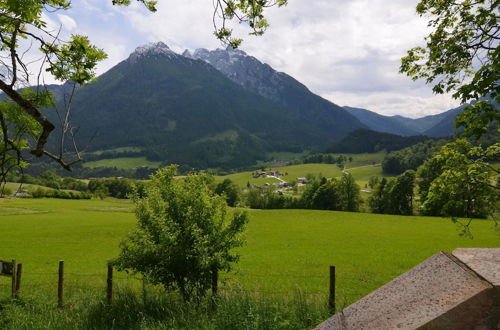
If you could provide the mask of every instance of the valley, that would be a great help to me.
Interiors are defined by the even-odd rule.
[[[485,247],[497,244],[498,239],[490,221],[475,220],[473,224],[474,240],[458,236],[457,227],[448,219],[416,216],[410,217],[327,211],[303,210],[248,210],[250,219],[245,236],[246,244],[238,250],[241,260],[232,273],[222,275],[225,280],[221,289],[241,286],[250,291],[264,291],[279,295],[293,295],[294,290],[301,290],[305,294],[327,299],[328,265],[336,265],[338,273],[338,299],[341,304],[350,304],[440,250],[450,251],[457,247]],[[38,292],[30,289],[48,282],[53,282],[58,260],[65,260],[69,292],[84,284],[89,289],[104,289],[106,262],[117,256],[119,243],[136,224],[131,202],[113,199],[84,201],[65,201],[50,199],[0,200],[0,230],[4,238],[0,247],[0,255],[16,255],[17,260],[24,265],[23,284],[26,288],[22,294],[26,298]],[[5,286],[0,286],[0,294],[5,297],[9,288]]]

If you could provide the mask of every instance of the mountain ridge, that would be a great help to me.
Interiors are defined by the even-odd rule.
[[[199,49],[193,52],[186,51],[182,54],[175,53],[163,41],[137,47],[127,58],[99,77],[95,82],[79,88],[73,104],[73,120],[81,126],[79,139],[85,145],[97,128],[98,134],[91,145],[94,150],[110,149],[121,147],[139,146],[149,160],[160,160],[166,163],[177,162],[199,168],[215,167],[232,168],[253,164],[258,160],[265,160],[265,153],[277,151],[302,152],[306,150],[323,151],[355,130],[370,129],[377,123],[379,131],[401,135],[416,135],[415,131],[401,124],[403,128],[396,127],[408,118],[383,116],[365,109],[341,107],[313,93],[294,78],[273,68],[240,50],[213,50]],[[355,116],[353,112],[360,112],[374,118],[367,120]],[[393,127],[384,126],[388,121]]]
[[[320,150],[342,136],[341,132],[327,130],[318,126],[316,121],[304,117],[296,110],[272,101],[233,82],[211,65],[203,61],[186,57],[171,51],[163,42],[140,47],[127,58],[102,75],[94,82],[80,88],[73,99],[72,121],[80,125],[79,145],[85,145],[97,129],[97,134],[92,143],[92,149],[97,150],[136,146],[141,147],[149,160],[159,160],[169,163],[182,163],[198,168],[218,167],[231,168],[246,166],[264,159],[267,152],[276,151],[299,152],[316,148]],[[359,121],[352,117],[356,127],[363,127]]]

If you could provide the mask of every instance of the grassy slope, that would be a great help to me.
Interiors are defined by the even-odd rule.
[[[138,166],[145,166],[153,168],[157,168],[162,162],[157,162],[149,161],[144,157],[121,157],[123,158],[104,159],[95,161],[85,162],[82,166],[91,168],[98,167],[116,167],[122,169],[132,169]]]
[[[320,173],[327,177],[336,177],[341,176],[342,173],[340,168],[334,164],[303,164],[280,167],[272,167],[283,173],[287,172],[288,176],[281,177],[284,181],[294,181],[298,177],[304,177],[308,174],[318,174]],[[368,181],[369,177],[375,175],[382,176],[382,171],[381,167],[373,167],[368,165],[381,163],[384,157],[385,153],[375,153],[371,154],[347,154],[346,157],[352,157],[353,161],[346,164],[347,169],[362,166],[370,166],[357,169],[349,170],[357,180]],[[248,182],[255,184],[261,185],[265,183],[273,183],[278,181],[272,178],[258,179],[252,178],[252,171],[247,171],[228,175],[215,177],[217,181],[221,181],[226,178],[230,179],[241,187],[245,187]],[[362,182],[363,186],[365,182]]]
[[[328,177],[335,177],[341,175],[341,170],[337,165],[331,164],[302,164],[300,165],[296,165],[273,168],[278,170],[283,173],[288,172],[287,176],[282,177],[283,180],[288,181],[292,181],[297,179],[297,177],[304,177],[311,172],[315,174],[320,173]],[[271,178],[262,178],[256,179],[252,178],[252,171],[245,172],[241,172],[225,176],[220,176],[216,177],[216,181],[221,181],[227,177],[240,186],[246,186],[247,182],[261,185],[266,182],[271,183],[278,182],[278,180]]]
[[[236,267],[236,273],[222,277],[250,289],[277,294],[290,293],[295,287],[311,294],[324,295],[327,291],[329,265],[337,265],[339,304],[348,304],[360,298],[440,250],[451,250],[457,247],[494,247],[500,244],[500,236],[492,230],[491,222],[477,220],[473,224],[474,240],[459,237],[455,226],[447,219],[301,210],[250,210],[251,220],[246,234],[247,245],[240,250],[242,260]],[[26,286],[55,281],[58,260],[66,260],[67,282],[82,281],[87,285],[104,283],[105,261],[118,255],[118,242],[134,227],[135,220],[129,203],[114,201],[85,201],[38,199],[34,200],[0,200],[0,230],[2,237],[0,248],[0,258],[5,259],[15,258],[24,264],[23,282]],[[0,296],[6,296],[8,287],[0,286]],[[84,276],[73,274],[92,274]]]

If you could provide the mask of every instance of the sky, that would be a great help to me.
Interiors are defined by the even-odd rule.
[[[457,106],[457,102],[448,95],[434,95],[430,86],[399,73],[400,60],[407,50],[424,43],[424,38],[429,32],[426,18],[419,17],[415,12],[417,0],[289,0],[288,6],[280,8],[269,8],[266,14],[271,26],[262,37],[248,36],[249,29],[243,24],[232,24],[235,35],[244,39],[241,49],[277,70],[290,75],[305,85],[313,92],[339,105],[364,108],[385,115],[402,115],[415,118],[442,112]],[[174,51],[181,52],[186,49],[206,48],[211,49],[223,47],[213,34],[213,0],[159,0],[157,13],[151,13],[134,1],[130,7],[117,7],[112,5],[110,0],[74,0],[72,8],[66,11],[47,13],[45,17],[53,29],[62,28],[64,38],[70,33],[87,34],[92,42],[107,52],[108,58],[99,65],[97,72],[102,74],[127,57],[136,47],[149,42],[163,41]]]

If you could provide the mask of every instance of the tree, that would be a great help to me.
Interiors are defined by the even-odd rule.
[[[413,202],[415,179],[415,171],[409,170],[404,173],[395,179],[388,179],[384,178],[377,184],[373,193],[368,202],[373,213],[388,214],[409,215],[413,214]]]
[[[500,102],[500,27],[498,23],[498,12],[500,4],[499,0],[471,0],[449,1],[421,0],[416,9],[419,16],[430,15],[428,26],[433,30],[426,38],[426,47],[417,47],[409,50],[406,57],[403,57],[400,72],[405,73],[414,79],[424,79],[428,84],[434,83],[433,91],[439,94],[453,92],[453,97],[463,103],[476,100],[479,101],[469,106],[456,118],[456,127],[463,126],[466,134],[478,137],[485,133],[491,125],[498,128],[500,113],[498,106]]]
[[[332,179],[320,185],[312,197],[312,208],[316,209],[327,210],[338,210],[339,208],[340,200],[339,202],[338,184],[337,180]]]
[[[500,195],[498,182],[496,182],[499,171],[490,165],[488,161],[500,159],[500,143],[491,146],[484,150],[481,146],[475,147],[465,139],[458,139],[457,141],[445,145],[439,153],[425,163],[419,171],[421,175],[428,174],[429,178],[422,178],[431,183],[420,188],[422,204],[422,213],[426,215],[449,216],[458,222],[457,218],[485,218],[489,216],[493,216],[498,209]]]
[[[401,175],[397,177],[394,184],[389,192],[390,197],[390,205],[393,207],[390,213],[394,214],[405,215],[413,215],[413,200],[415,181],[415,172],[411,170],[407,170]]]
[[[315,207],[314,197],[317,191],[322,185],[326,184],[328,180],[320,174],[316,176],[312,175],[313,174],[309,174],[305,177],[307,178],[307,183],[306,187],[301,196],[301,201],[302,207],[309,209],[314,209]]]
[[[360,201],[360,188],[355,181],[352,175],[349,173],[344,172],[337,185],[339,200],[339,206],[338,210],[344,211],[355,212],[359,211]]]
[[[375,185],[373,194],[369,198],[368,203],[373,213],[377,213],[382,214],[386,213],[386,197],[387,191],[386,186],[388,182],[387,179],[384,177]]]
[[[81,160],[80,153],[75,143],[70,144],[75,155],[68,159],[65,142],[68,138],[74,141],[75,128],[71,123],[71,102],[77,87],[90,82],[95,76],[96,64],[107,56],[104,51],[92,45],[87,37],[82,35],[72,35],[66,40],[60,37],[62,31],[50,31],[46,19],[47,15],[59,11],[71,10],[71,0],[43,0],[21,1],[8,0],[0,2],[0,81],[0,89],[6,96],[8,102],[0,107],[0,134],[4,142],[0,149],[0,188],[5,182],[5,177],[16,168],[21,168],[26,165],[22,151],[28,148],[33,156],[38,157],[46,156],[59,163],[63,168],[70,170],[72,165]],[[232,37],[232,30],[226,26],[227,21],[234,20],[248,24],[252,35],[262,35],[269,25],[264,15],[265,9],[271,6],[286,6],[287,0],[215,0],[213,15],[215,36],[223,42],[235,47],[241,44],[241,39]],[[69,82],[71,86],[60,109],[47,88],[43,86],[42,73],[44,69],[58,81]],[[56,128],[56,124],[47,118],[41,110],[43,108],[55,108],[59,119],[60,139],[57,153],[50,152],[47,146],[49,137]],[[30,70],[35,63],[28,63],[23,55],[28,51],[36,58],[40,58],[38,70]],[[136,0],[152,11],[156,11],[157,0]],[[111,0],[114,5],[129,5],[132,0]],[[21,89],[28,88],[28,92]]]
[[[234,207],[240,200],[240,189],[232,180],[228,179],[225,179],[217,185],[215,189],[215,193],[219,195],[224,197],[228,205],[229,206]]]
[[[188,299],[192,296],[201,296],[210,288],[213,275],[221,270],[230,271],[232,263],[237,261],[239,257],[230,250],[243,244],[240,234],[248,220],[246,213],[236,212],[228,216],[224,198],[213,193],[207,185],[206,174],[191,174],[182,179],[176,179],[176,166],[171,166],[160,170],[152,176],[143,193],[144,197],[135,194],[133,198],[136,205],[137,228],[121,245],[121,251],[116,263],[119,269],[141,273],[152,283],[161,284],[170,289],[178,289],[184,298]]]

